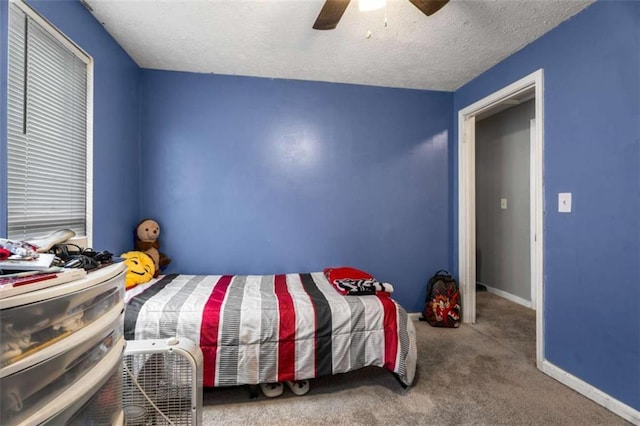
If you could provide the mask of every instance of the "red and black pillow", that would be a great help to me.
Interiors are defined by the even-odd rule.
[[[392,289],[391,285],[378,282],[371,274],[353,267],[332,267],[323,269],[323,271],[327,279],[336,289],[340,294],[347,295],[371,295],[381,293],[390,293]]]

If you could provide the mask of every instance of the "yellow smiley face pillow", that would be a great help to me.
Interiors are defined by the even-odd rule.
[[[121,254],[120,257],[124,258],[124,262],[127,267],[127,270],[125,278],[125,285],[126,289],[130,289],[139,284],[142,284],[150,281],[153,277],[155,273],[155,268],[154,263],[150,256],[149,256],[143,252],[137,251],[129,251],[129,252]]]

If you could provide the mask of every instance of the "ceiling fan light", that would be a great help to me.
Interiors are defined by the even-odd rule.
[[[359,5],[359,10],[362,12],[370,11],[382,8],[386,6],[386,0],[360,0],[358,1]]]

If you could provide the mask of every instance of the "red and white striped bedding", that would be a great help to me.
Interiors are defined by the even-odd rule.
[[[125,313],[125,336],[128,340],[166,338],[174,336],[188,338],[199,343],[204,355],[204,386],[208,387],[277,382],[306,379],[351,371],[367,366],[383,367],[393,372],[406,386],[413,382],[416,365],[415,329],[405,310],[387,295],[346,296],[339,294],[322,272],[305,274],[233,276],[206,275],[167,275],[128,301]]]

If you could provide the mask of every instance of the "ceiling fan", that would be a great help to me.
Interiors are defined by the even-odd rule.
[[[343,14],[350,2],[350,0],[326,0],[313,26],[313,29],[322,30],[328,30],[336,28],[337,25]],[[427,16],[430,16],[439,10],[450,1],[448,0],[408,0]]]

